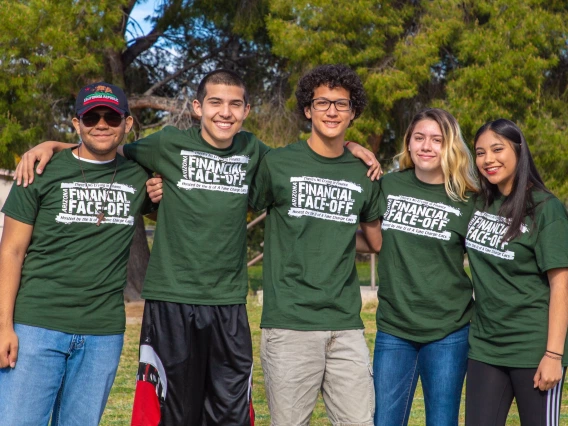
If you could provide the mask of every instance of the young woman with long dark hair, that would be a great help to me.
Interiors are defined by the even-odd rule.
[[[474,141],[476,161],[481,189],[476,210],[469,223],[466,241],[476,298],[476,309],[471,324],[469,341],[470,345],[466,391],[466,426],[504,426],[513,397],[517,403],[522,426],[558,426],[562,387],[568,358],[564,356],[568,347],[566,340],[568,321],[568,217],[565,206],[547,189],[536,168],[523,133],[512,121],[499,119],[486,124],[478,130]]]

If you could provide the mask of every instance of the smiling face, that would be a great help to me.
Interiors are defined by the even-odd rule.
[[[421,180],[427,183],[438,184],[444,182],[444,176],[441,163],[442,159],[443,137],[442,131],[439,125],[435,120],[425,119],[417,122],[413,129],[408,143],[408,147],[413,164],[414,162],[416,176]]]
[[[244,121],[248,115],[251,106],[245,103],[244,96],[244,90],[242,87],[222,84],[212,84],[208,83],[206,86],[206,93],[202,103],[197,100],[192,101],[194,110],[201,118],[201,129],[202,137],[211,145],[218,148],[226,148],[231,145],[234,135],[241,130]]]
[[[480,173],[484,177],[492,184],[497,185],[500,192],[504,195],[509,195],[512,189],[517,167],[517,156],[511,142],[504,138],[499,137],[493,132],[489,130],[482,134],[477,140],[475,145],[476,165]]]
[[[88,115],[95,114],[101,116],[97,123],[91,126],[86,126],[82,119],[77,118],[73,118],[73,124],[82,141],[79,151],[80,156],[86,159],[101,161],[111,160],[115,157],[117,147],[122,141],[126,133],[131,129],[134,119],[130,116],[124,118],[117,127],[110,126],[103,117],[106,114],[116,114],[116,112],[110,108],[106,107],[97,107],[88,111]]]
[[[342,111],[338,111],[334,103],[325,111],[314,110],[313,104],[304,108],[304,112],[307,118],[312,120],[312,139],[329,142],[332,141],[337,141],[343,144],[345,133],[349,125],[355,114],[353,110]],[[331,101],[344,100],[350,100],[350,92],[346,89],[342,87],[336,87],[332,89],[324,85],[316,88],[312,99],[323,99]]]

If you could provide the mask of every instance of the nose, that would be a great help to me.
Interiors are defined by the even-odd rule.
[[[99,117],[99,121],[97,123],[95,127],[100,128],[108,128],[109,126],[105,119],[105,117],[104,115],[100,115]]]
[[[494,154],[489,150],[485,152],[484,157],[484,162],[486,165],[489,164],[493,163],[495,161]]]
[[[338,111],[337,111],[335,103],[331,103],[327,111],[326,110],[326,115],[331,116],[336,116],[338,115]]]
[[[231,116],[230,106],[228,103],[224,103],[219,113],[221,116],[226,118]]]
[[[432,149],[432,142],[430,138],[426,137],[425,137],[424,141],[421,146],[421,150],[424,151],[431,151]]]

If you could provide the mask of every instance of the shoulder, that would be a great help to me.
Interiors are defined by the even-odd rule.
[[[412,179],[413,172],[412,168],[400,171],[396,170],[385,174],[380,178],[381,185],[395,185],[401,183],[408,182]]]
[[[266,153],[265,158],[272,161],[276,160],[290,156],[295,156],[302,155],[302,151],[301,142],[295,142],[285,146],[271,149]]]
[[[538,190],[534,190],[532,193],[533,200],[535,204],[535,215],[540,218],[545,217],[549,221],[560,219],[568,220],[568,214],[566,208],[562,202],[555,196],[553,194]]]

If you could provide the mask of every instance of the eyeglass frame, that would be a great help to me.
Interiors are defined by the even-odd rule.
[[[351,99],[344,99],[346,98],[339,99],[332,101],[326,98],[321,97],[319,98],[315,98],[310,101],[311,107],[316,111],[321,111],[321,112],[329,110],[332,104],[333,104],[337,112],[347,112],[352,110],[353,108],[353,103]],[[314,104],[314,102],[319,100],[323,100],[329,103],[328,107],[325,109],[317,109]],[[336,103],[341,101],[348,101],[349,103],[349,108],[347,109],[338,109],[337,105]]]

